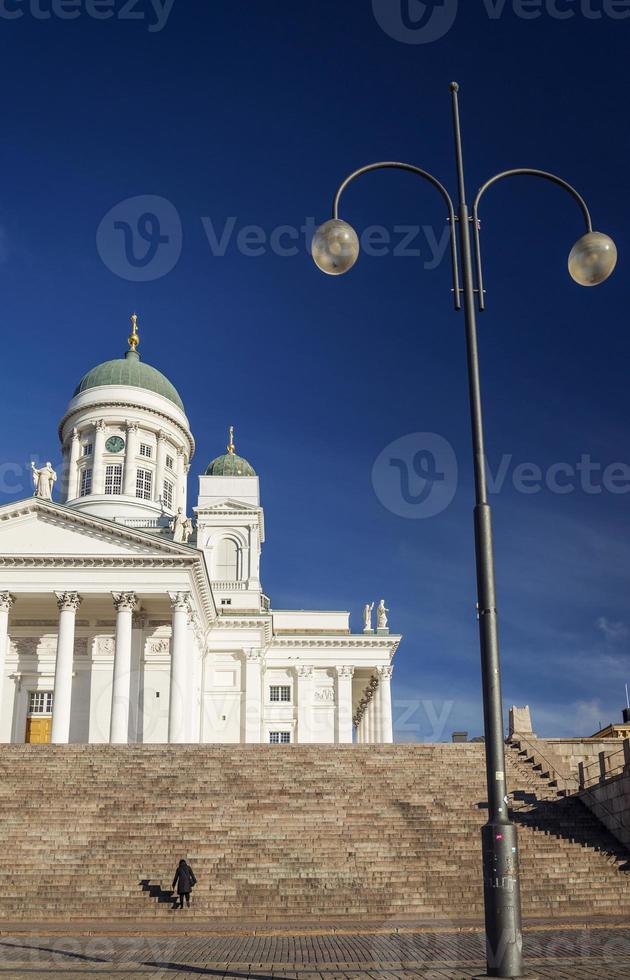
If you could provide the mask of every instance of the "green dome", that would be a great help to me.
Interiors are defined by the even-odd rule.
[[[214,459],[209,465],[206,471],[205,475],[214,476],[256,476],[255,471],[248,461],[233,452],[229,452]]]
[[[140,388],[151,391],[164,397],[173,403],[184,412],[184,405],[175,387],[163,374],[153,367],[142,362],[137,352],[129,350],[123,358],[107,361],[91,369],[82,379],[73,393],[73,397],[89,389],[106,385],[123,385]]]

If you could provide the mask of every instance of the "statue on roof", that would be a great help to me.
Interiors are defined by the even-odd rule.
[[[57,479],[57,475],[48,460],[44,467],[38,468],[31,462],[32,471],[35,490],[34,496],[46,500],[52,500],[52,492],[54,484]]]
[[[382,630],[387,629],[388,625],[388,619],[387,614],[389,610],[385,605],[385,600],[381,599],[377,609],[377,629]]]
[[[193,531],[193,525],[192,520],[185,515],[183,508],[179,507],[177,513],[170,523],[170,528],[173,532],[173,541],[176,543],[187,543]]]
[[[372,614],[374,607],[374,601],[370,604],[365,604],[363,612],[364,626],[364,632],[369,633],[373,632],[372,627]]]

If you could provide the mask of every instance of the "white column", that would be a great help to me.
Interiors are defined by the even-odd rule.
[[[144,656],[145,628],[147,624],[146,614],[142,610],[132,615],[131,679],[130,694],[129,742],[143,742],[144,688]]]
[[[374,689],[372,701],[373,711],[373,741],[375,744],[381,742],[381,717],[380,700],[381,694],[380,685]]]
[[[73,428],[70,440],[69,453],[64,483],[65,502],[75,499],[78,494],[78,463],[80,452],[80,442],[78,430]]]
[[[380,712],[379,741],[385,743],[393,743],[393,726],[391,692],[391,679],[393,672],[393,667],[389,665],[387,666],[379,666],[377,670],[379,677],[379,704]]]
[[[159,503],[162,501],[163,490],[166,468],[166,432],[160,431],[157,438],[156,467],[156,473],[155,484],[153,494],[154,500]]]
[[[372,745],[378,741],[376,702],[377,685],[373,677],[369,685],[370,697],[370,701],[368,709],[369,719],[369,740]]]
[[[176,462],[176,491],[174,503],[174,509],[176,510],[178,506],[182,507],[184,513],[186,512],[187,494],[187,468],[184,450],[178,447]]]
[[[189,738],[192,743],[201,743],[200,717],[202,681],[203,633],[198,623],[193,621],[193,662],[191,672],[191,702],[190,715]]]
[[[358,713],[360,716],[359,725],[357,731],[357,742],[363,745],[366,741],[366,717],[365,712],[366,706],[365,699],[361,698],[358,708]]]
[[[187,628],[187,654],[185,685],[185,741],[190,744],[199,741],[196,725],[196,682],[198,651],[198,639],[201,629],[196,615],[193,611],[189,617]]]
[[[128,422],[126,432],[126,441],[124,465],[123,491],[124,496],[136,497],[136,459],[138,452],[138,441],[139,427],[137,423],[133,422]]]
[[[127,744],[129,735],[132,634],[132,616],[137,600],[135,592],[112,593],[113,600],[117,613],[116,622],[111,714],[110,721],[110,743]]]
[[[336,668],[337,677],[336,708],[336,743],[352,743],[353,739],[352,685],[354,666],[343,665]]]
[[[53,711],[51,741],[55,743],[68,743],[69,739],[74,645],[76,613],[79,607],[81,600],[77,592],[56,593],[59,617],[53,700]]]
[[[172,635],[170,647],[171,660],[168,737],[169,743],[184,743],[186,735],[185,702],[187,687],[188,651],[187,647],[189,636],[188,623],[191,610],[190,605],[190,594],[186,592],[170,593],[172,609]]]
[[[248,649],[245,655],[245,739],[246,743],[260,743],[262,739],[262,679],[263,657],[262,651],[254,649]]]
[[[8,645],[8,623],[10,610],[16,598],[8,591],[0,592],[0,710],[2,706],[3,685],[6,659]]]
[[[104,458],[106,435],[106,425],[104,420],[98,420],[95,424],[95,435],[93,451],[92,495],[103,495],[105,486],[105,473]]]
[[[313,667],[309,665],[298,665],[297,670],[298,677],[297,690],[297,706],[298,710],[297,739],[298,743],[308,743],[312,741],[313,735],[313,702],[314,698],[313,689]]]
[[[368,688],[371,696],[370,705],[370,741],[374,744],[379,741],[378,716],[377,706],[378,688],[378,681],[376,676],[372,675]]]

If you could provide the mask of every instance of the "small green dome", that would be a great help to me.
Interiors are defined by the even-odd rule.
[[[82,379],[73,393],[73,397],[86,390],[105,385],[123,385],[141,388],[151,391],[168,399],[184,412],[184,405],[175,387],[162,373],[153,367],[142,362],[138,353],[130,349],[123,358],[107,361],[91,369]]]
[[[206,471],[205,475],[214,476],[256,476],[255,471],[248,461],[233,452],[229,452],[214,459],[209,465]]]

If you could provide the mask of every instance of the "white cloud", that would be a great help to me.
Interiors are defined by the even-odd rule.
[[[607,641],[613,643],[624,639],[628,637],[629,633],[628,627],[621,621],[612,621],[604,616],[600,616],[596,622],[596,626],[602,633]]]

